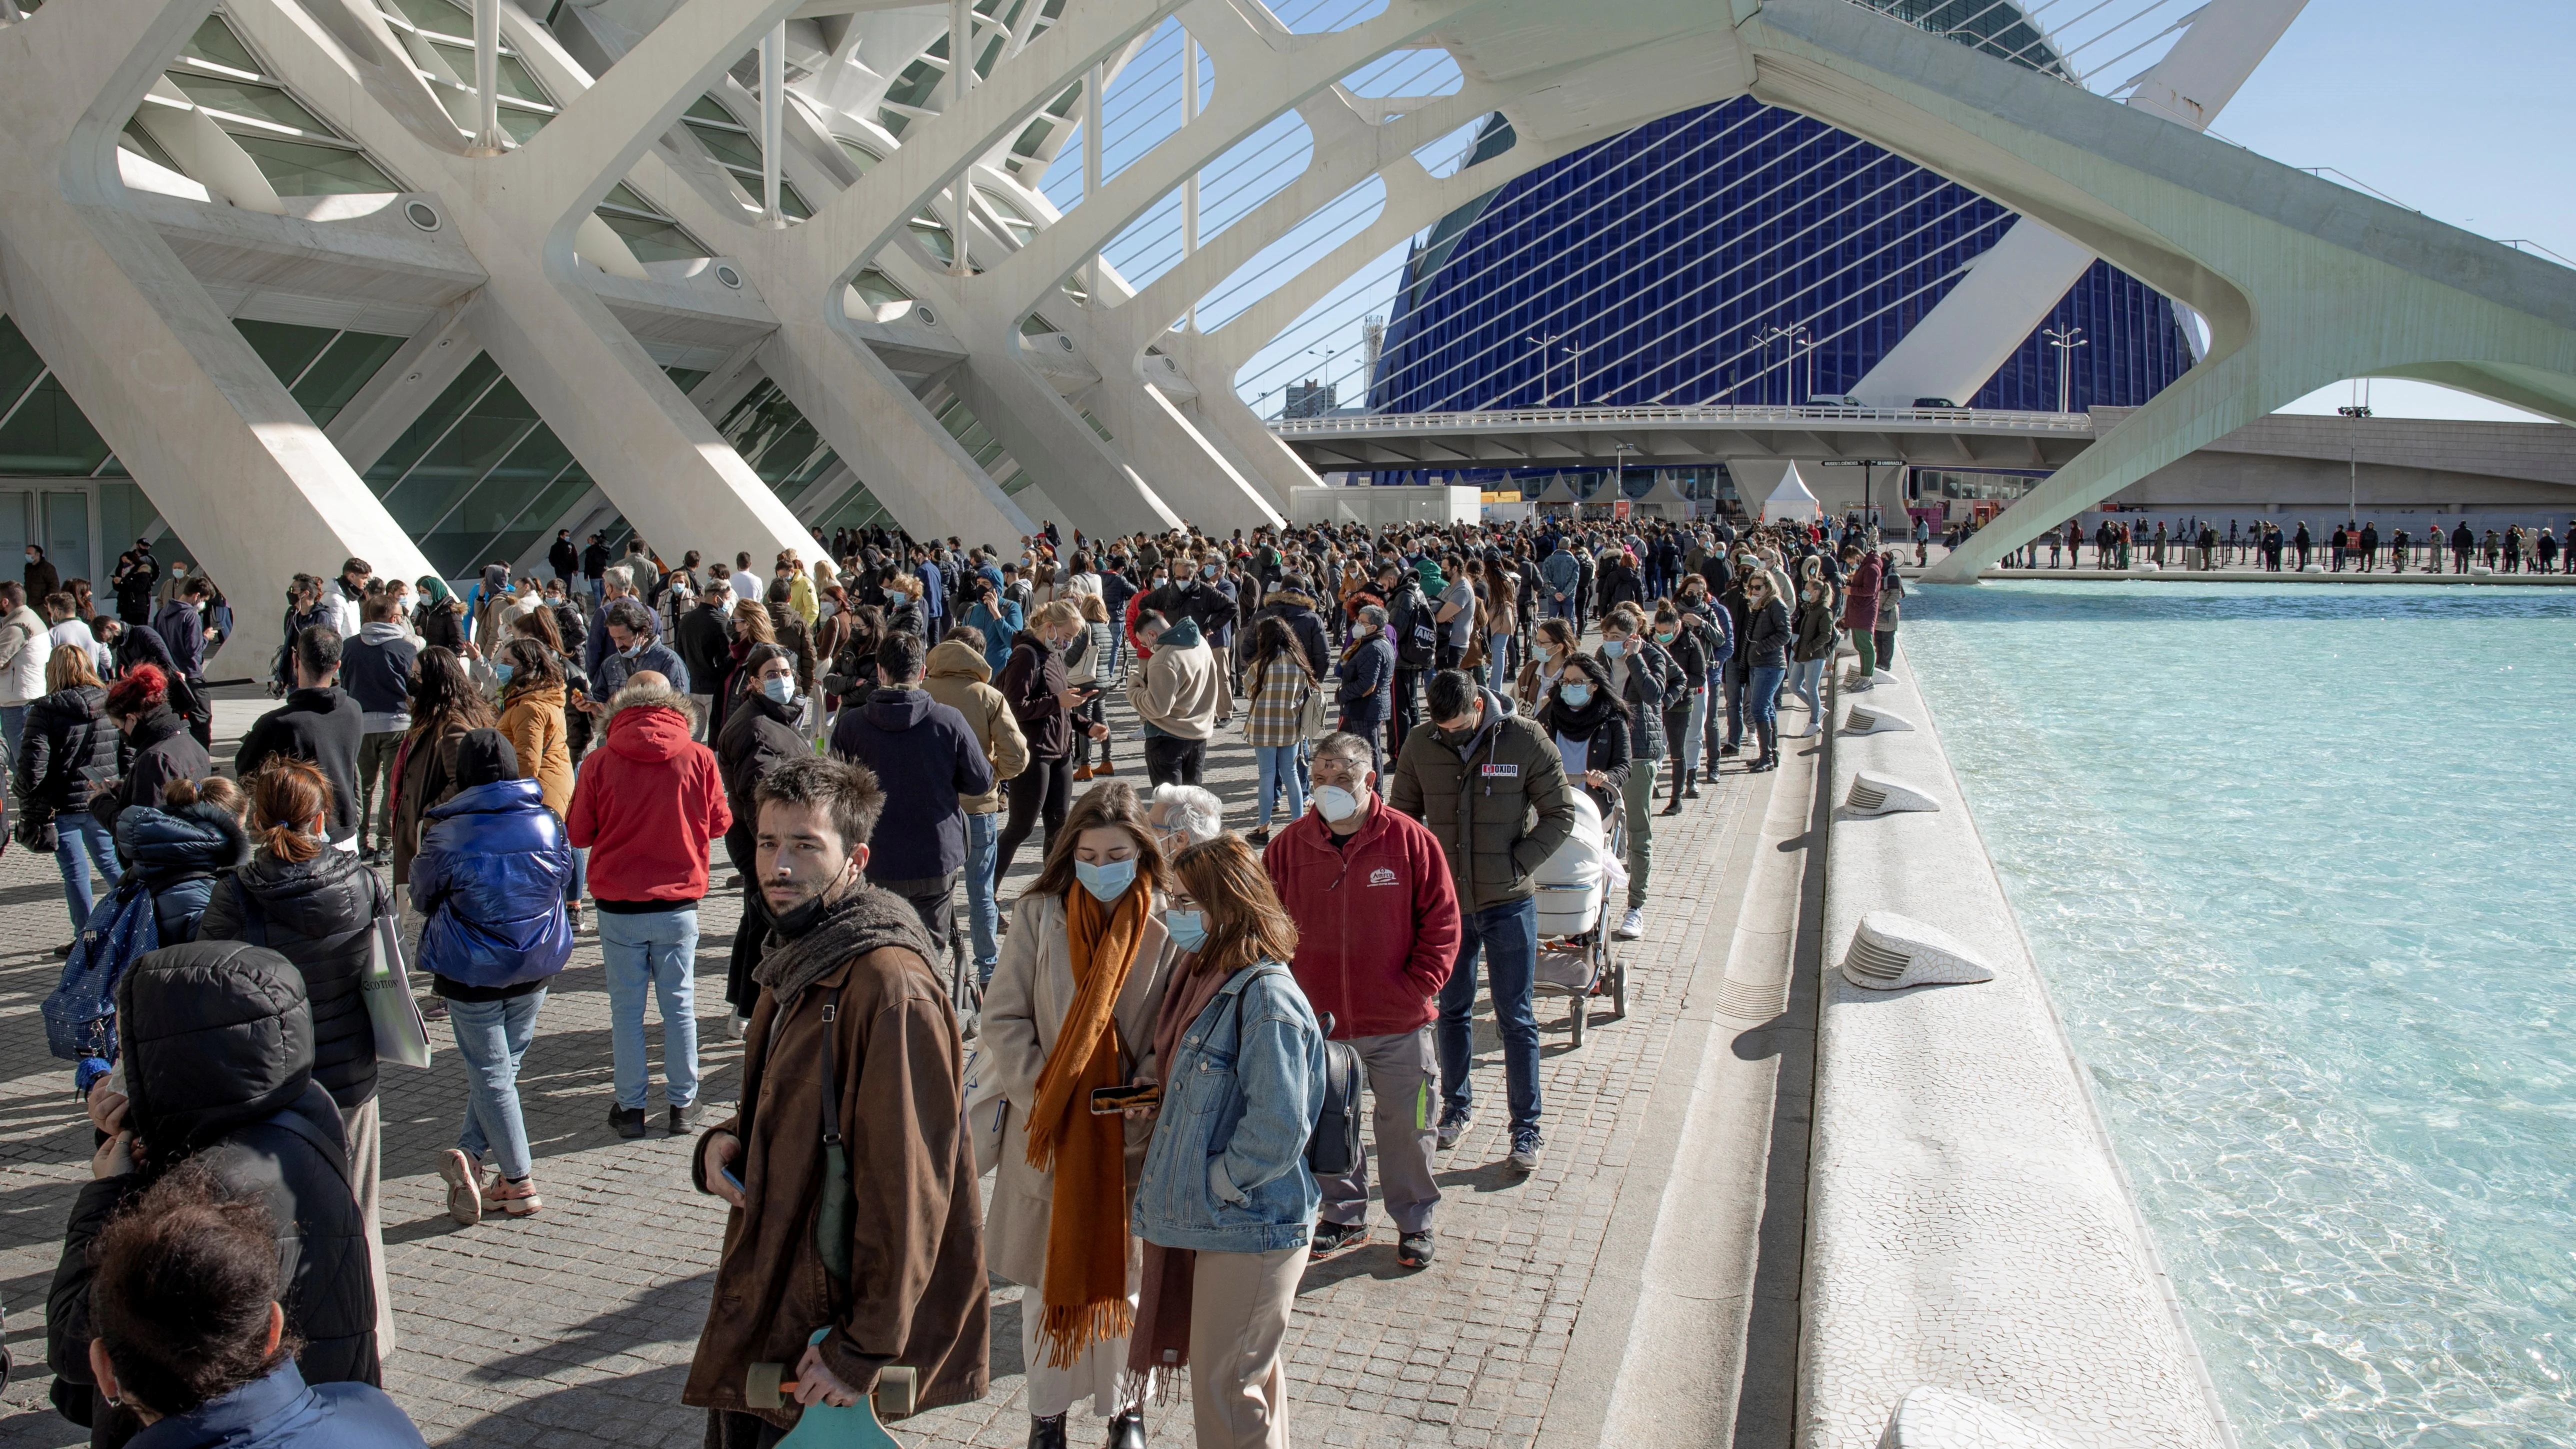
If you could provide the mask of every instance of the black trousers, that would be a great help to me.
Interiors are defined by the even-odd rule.
[[[736,1015],[748,1017],[756,1003],[759,989],[751,974],[759,961],[772,923],[758,883],[753,843],[748,833],[738,828],[728,832],[724,842],[729,860],[743,879],[744,905],[730,951],[726,999]]]
[[[1195,785],[1200,783],[1206,748],[1205,740],[1189,740],[1168,736],[1148,737],[1143,744],[1150,784],[1177,783]]]
[[[870,882],[903,898],[910,904],[932,939],[934,947],[942,957],[947,956],[955,936],[955,887],[961,875],[953,873],[945,877],[915,880],[877,881]]]
[[[1400,753],[1406,735],[1419,721],[1417,693],[1419,676],[1425,671],[1399,666],[1392,671],[1391,682],[1393,701],[1388,719],[1389,741],[1387,753],[1391,755]]]
[[[1073,763],[1067,758],[1041,758],[1032,756],[1023,773],[1008,782],[1008,818],[997,841],[994,881],[997,892],[1011,869],[1017,849],[1042,819],[1045,845],[1049,850],[1067,815]]]

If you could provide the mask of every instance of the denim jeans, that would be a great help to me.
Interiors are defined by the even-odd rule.
[[[988,985],[998,960],[998,932],[999,914],[994,875],[1002,816],[996,811],[965,815],[966,855],[964,869],[972,950],[980,984]]]
[[[1679,739],[1673,742],[1679,757],[1680,770],[1686,775],[1699,769],[1702,736],[1707,722],[1709,695],[1705,690],[1693,690],[1691,694],[1691,703],[1687,721]]]
[[[1776,727],[1777,694],[1786,670],[1781,666],[1756,666],[1749,668],[1744,690],[1743,709],[1746,725],[1766,747],[1773,740]]]
[[[1796,662],[1789,668],[1788,689],[1802,698],[1807,704],[1811,719],[1810,728],[1820,728],[1822,718],[1820,698],[1820,684],[1823,671],[1828,661],[1826,657]]]
[[[533,1039],[536,1021],[547,992],[542,987],[525,995],[497,1001],[448,1000],[448,1019],[468,1076],[468,1099],[458,1147],[480,1162],[490,1155],[503,1178],[515,1181],[528,1177],[533,1166],[517,1085],[522,1059]]]
[[[1724,710],[1724,743],[1730,747],[1740,746],[1748,719],[1749,665],[1740,658],[1724,664],[1721,678]]]
[[[1513,683],[1511,660],[1513,638],[1512,634],[1495,634],[1488,642],[1489,660],[1486,683],[1487,688],[1498,693],[1507,692]]]
[[[1453,973],[1439,994],[1439,1049],[1444,1116],[1466,1113],[1472,1106],[1473,1017],[1480,955],[1484,961],[1502,1042],[1512,1129],[1537,1129],[1542,1108],[1539,1075],[1539,1034],[1533,1008],[1536,943],[1534,896],[1464,914],[1462,943]]]
[[[1258,773],[1257,796],[1257,828],[1268,829],[1272,820],[1274,787],[1284,787],[1287,798],[1285,818],[1292,822],[1302,815],[1305,807],[1305,793],[1296,765],[1297,745],[1255,746]]]
[[[649,1085],[643,1017],[648,989],[658,998],[664,1025],[665,1098],[670,1106],[684,1107],[694,1103],[698,1088],[697,1027],[694,1012],[694,967],[700,925],[695,905],[683,910],[639,913],[599,912],[598,924],[611,1007],[616,1102],[621,1109],[638,1110],[646,1107]]]
[[[93,865],[102,888],[111,891],[121,876],[111,833],[85,810],[54,817],[58,835],[57,860],[76,935],[85,928],[94,907],[92,873]]]

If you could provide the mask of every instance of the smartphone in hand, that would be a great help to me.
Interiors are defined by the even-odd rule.
[[[1090,1113],[1104,1116],[1117,1115],[1128,1109],[1159,1106],[1161,1091],[1159,1082],[1098,1088],[1091,1093]]]

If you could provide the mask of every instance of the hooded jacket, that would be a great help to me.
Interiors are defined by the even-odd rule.
[[[376,733],[408,729],[408,681],[421,646],[406,634],[401,625],[387,620],[362,624],[358,637],[344,644],[341,683],[361,707],[365,732]]]
[[[45,695],[28,706],[20,755],[15,770],[16,791],[21,801],[41,808],[48,815],[85,814],[98,785],[123,774],[131,752],[125,737],[104,714],[105,690],[97,686],[72,687]]]
[[[1514,714],[1503,695],[1484,689],[1482,722],[1465,741],[1453,744],[1428,723],[1408,732],[1396,764],[1390,804],[1424,823],[1443,847],[1463,914],[1530,898],[1536,892],[1531,874],[1571,835],[1576,818],[1557,747],[1531,720]]]
[[[159,806],[164,788],[172,780],[205,778],[214,773],[209,755],[188,731],[186,723],[165,702],[152,706],[135,724],[127,739],[126,767],[116,790],[92,797],[89,807],[93,816],[112,831],[122,810],[138,806]]]
[[[235,759],[235,776],[247,782],[272,755],[312,761],[330,781],[332,798],[326,819],[329,839],[336,844],[356,834],[359,800],[356,784],[357,758],[365,729],[362,709],[357,700],[336,687],[294,689],[281,707],[260,717],[243,739]]]
[[[1211,735],[1222,689],[1217,667],[1196,623],[1185,618],[1171,624],[1153,644],[1151,657],[1140,660],[1131,670],[1127,691],[1129,701],[1152,734],[1188,740],[1205,740]]]
[[[539,785],[545,807],[560,815],[569,808],[574,782],[564,688],[559,685],[525,687],[508,693],[496,726],[513,746],[517,773]]]
[[[1312,597],[1300,592],[1281,590],[1271,594],[1253,615],[1254,624],[1262,617],[1278,617],[1287,625],[1306,657],[1312,672],[1318,679],[1330,677],[1333,663],[1327,634]]]
[[[310,1382],[381,1382],[374,1340],[376,1312],[364,1226],[349,1179],[341,1120],[330,1096],[313,1080],[314,1034],[302,978],[279,954],[238,942],[200,942],[161,948],[137,959],[117,986],[117,1000],[129,1099],[128,1123],[150,1150],[142,1171],[86,1183],[75,1202],[48,1301],[47,1355],[59,1380],[89,1387],[91,1246],[118,1208],[183,1160],[204,1165],[229,1194],[260,1199],[275,1222],[287,1329],[305,1340],[295,1362]],[[92,1395],[92,1415],[122,1417],[126,1431],[98,1425],[110,1442],[120,1442],[134,1421]]]
[[[1552,690],[1539,704],[1533,718],[1541,731],[1558,749],[1561,765],[1565,759],[1564,739],[1579,741],[1585,748],[1580,773],[1568,766],[1569,782],[1589,790],[1606,818],[1620,807],[1624,786],[1634,759],[1632,721],[1614,711],[1607,696],[1597,691],[1580,711],[1566,708],[1560,695]],[[1606,786],[1595,789],[1582,776],[1596,770],[1605,775]]]
[[[1015,778],[1025,771],[1030,757],[1027,739],[1002,694],[989,683],[990,666],[973,647],[962,642],[944,642],[930,650],[922,688],[936,701],[956,710],[983,748],[997,786],[982,794],[960,796],[960,808],[968,815],[998,813],[1002,801],[999,782]]]
[[[962,869],[965,858],[964,799],[994,790],[994,771],[971,727],[958,711],[937,701],[925,690],[878,688],[859,709],[844,709],[832,735],[831,750],[836,757],[868,766],[886,795],[866,868],[867,879],[880,884],[936,882]]]
[[[1030,757],[1057,761],[1071,752],[1071,725],[1059,694],[1069,686],[1062,655],[1034,632],[1021,629],[1013,640],[997,688],[1025,737]]]
[[[419,943],[419,964],[435,975],[440,995],[469,1000],[542,981],[561,970],[574,946],[565,903],[574,864],[561,821],[544,802],[538,781],[510,779],[470,787],[429,810],[419,852],[413,858],[410,883],[414,907],[427,918]]]
[[[250,859],[251,845],[240,821],[220,805],[198,802],[167,811],[146,805],[122,811],[113,830],[119,854],[131,871],[141,871],[145,886],[153,893],[159,941],[166,946],[193,940],[212,891]]]
[[[647,701],[627,704],[610,716],[603,745],[589,753],[580,771],[567,821],[573,846],[592,849],[588,883],[603,912],[689,909],[706,893],[709,845],[731,827],[732,819],[714,754],[691,740],[688,716],[668,703]]]
[[[356,1108],[374,1096],[378,1082],[372,1024],[362,994],[376,917],[393,910],[389,892],[354,852],[325,848],[309,861],[289,862],[262,848],[238,870],[224,889],[211,892],[197,931],[199,942],[246,940],[276,952],[301,971],[312,1024],[312,1074],[342,1109]],[[253,927],[242,897],[249,894],[261,922]]]
[[[691,679],[707,681],[709,692],[730,666],[730,627],[727,614],[717,601],[719,596],[709,595],[683,614],[673,629],[677,650]]]
[[[932,947],[906,900],[864,885],[848,894],[793,943],[772,935],[756,975],[761,985],[746,1034],[740,1110],[699,1138],[692,1162],[695,1185],[707,1191],[706,1144],[721,1132],[743,1144],[734,1168],[746,1186],[746,1208],[729,1211],[710,1307],[682,1396],[684,1404],[759,1415],[777,1427],[793,1427],[802,1410],[751,1411],[744,1398],[746,1368],[757,1361],[797,1362],[815,1328],[826,1328],[819,1357],[843,1382],[865,1389],[889,1363],[916,1368],[921,1409],[968,1402],[987,1393],[990,1311],[975,1157],[963,1126],[963,1048],[955,1013],[931,965]],[[856,1191],[850,1221],[851,1294],[834,1294],[813,1240],[825,1172],[823,1091],[834,1090]],[[831,1036],[833,1075],[825,1089],[823,1044]]]
[[[1379,801],[1355,834],[1336,848],[1322,815],[1310,810],[1275,835],[1262,857],[1283,907],[1298,924],[1298,947],[1290,968],[1315,1011],[1333,1015],[1332,1038],[1340,1040],[1413,1032],[1437,1019],[1437,995],[1453,969],[1462,936],[1454,882],[1437,840],[1425,826]]]
[[[754,792],[760,780],[777,765],[811,753],[811,745],[798,728],[799,707],[792,703],[782,705],[758,690],[746,693],[728,712],[714,744],[732,820],[725,839],[729,856],[742,874],[752,875],[758,813]]]
[[[1340,729],[1364,734],[1384,723],[1388,714],[1395,661],[1393,646],[1380,634],[1363,633],[1357,636],[1339,664],[1335,697],[1340,714]]]
[[[25,705],[45,694],[45,664],[51,651],[49,626],[33,609],[22,605],[0,618],[0,707]],[[30,564],[31,575],[38,566]],[[50,573],[51,564],[42,565]]]

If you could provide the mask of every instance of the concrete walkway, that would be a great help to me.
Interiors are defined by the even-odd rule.
[[[1297,1442],[1337,1446],[1790,1443],[1812,1027],[1815,926],[1810,860],[1813,741],[1791,742],[1779,774],[1726,772],[1678,817],[1660,820],[1646,939],[1623,948],[1631,967],[1627,1019],[1595,1019],[1580,1050],[1568,1042],[1565,998],[1541,997],[1548,1160],[1526,1180],[1504,1168],[1501,1066],[1488,1013],[1475,1074],[1481,1119],[1442,1163],[1439,1261],[1420,1275],[1399,1272],[1383,1217],[1372,1242],[1309,1269],[1289,1336]],[[460,1059],[445,1050],[428,1073],[389,1070],[384,1079],[385,1228],[401,1339],[385,1380],[434,1445],[516,1446],[697,1445],[703,1418],[676,1401],[706,1306],[724,1215],[688,1188],[684,1141],[616,1139],[605,1125],[611,1059],[598,947],[586,940],[549,996],[521,1084],[547,1212],[462,1230],[445,1218],[432,1154],[453,1142],[464,1099]],[[0,1406],[0,1446],[73,1446],[86,1437],[46,1407],[42,1299],[91,1142],[62,1065],[46,1056],[36,1006],[55,981],[69,925],[52,861],[13,848],[0,861],[0,1131],[0,1292],[19,1369]],[[1018,1287],[996,1283],[991,1397],[917,1417],[899,1431],[914,1446],[1016,1446],[1025,1438]],[[701,914],[701,1063],[710,1103],[733,1098],[740,1050],[719,1031],[723,966],[738,907],[719,890]],[[1209,784],[1228,800],[1229,826],[1251,828],[1252,757],[1232,731],[1212,754]],[[1190,1442],[1186,1402],[1151,1411],[1154,1444]],[[267,701],[222,700],[218,731],[235,738]],[[1120,740],[1120,778],[1144,777],[1137,745]],[[1034,842],[1004,899],[1035,874]]]

